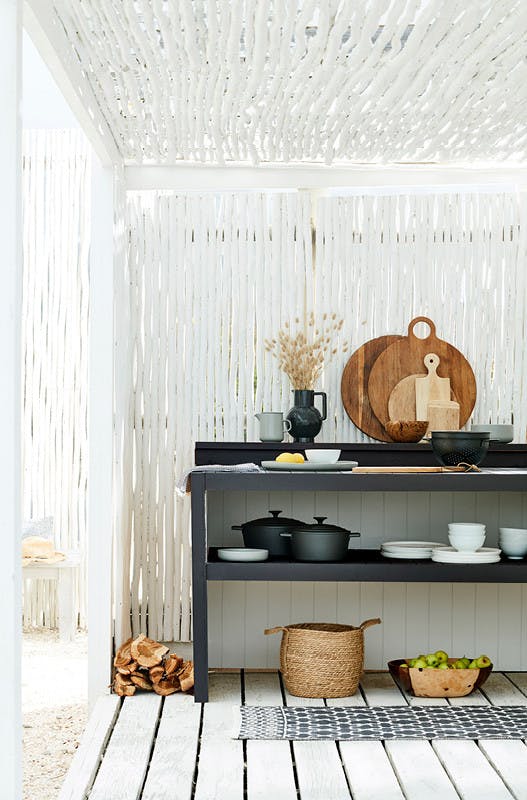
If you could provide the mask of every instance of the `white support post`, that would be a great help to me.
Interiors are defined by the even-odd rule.
[[[21,459],[20,434],[21,374],[20,331],[21,327],[22,269],[20,194],[21,176],[20,135],[21,11],[19,0],[3,0],[0,6],[0,105],[3,121],[0,126],[0,173],[2,180],[0,195],[0,240],[2,244],[2,290],[0,294],[0,371],[2,388],[0,392],[0,418],[2,422],[2,458],[0,462],[0,528],[2,540],[2,557],[0,561],[0,575],[2,619],[2,671],[6,687],[0,715],[0,772],[2,776],[1,797],[17,800],[21,797],[21,635],[21,511],[20,507]]]
[[[113,628],[112,597],[113,483],[113,397],[114,323],[113,319],[114,185],[113,168],[102,166],[94,157],[92,173],[92,230],[90,254],[89,395],[88,560],[88,684],[90,706],[103,693],[108,691],[111,675],[111,663]]]

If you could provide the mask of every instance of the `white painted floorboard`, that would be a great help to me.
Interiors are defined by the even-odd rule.
[[[141,800],[188,800],[191,795],[198,745],[201,710],[200,704],[196,704],[193,697],[189,695],[173,694],[164,699],[161,719],[156,737],[155,746]]]
[[[149,762],[151,748],[154,740],[161,702],[161,697],[148,693],[125,698],[93,787],[89,796],[91,800],[139,800]]]
[[[297,800],[297,796],[293,768],[290,743],[285,741],[262,741],[248,740],[247,745],[247,795],[252,800]],[[270,706],[282,705],[281,687],[277,673],[245,673],[245,705]]]
[[[153,800],[244,800],[244,783],[247,800],[417,800],[432,796],[448,800],[527,800],[527,744],[519,740],[414,740],[333,742],[327,741],[240,741],[232,738],[233,707],[240,706],[244,685],[246,705],[282,705],[282,694],[278,673],[244,673],[243,684],[238,673],[210,675],[210,702],[202,706],[194,703],[193,697],[179,694],[163,699],[151,694],[139,694],[122,702],[114,696],[103,698],[90,720],[58,800]],[[411,698],[399,691],[387,673],[367,673],[354,697],[319,700],[293,697],[286,692],[286,704],[301,706],[396,706],[408,703],[429,705],[425,699]],[[527,705],[527,673],[491,674],[480,695],[448,701],[441,697],[440,704],[470,704]]]
[[[203,721],[196,787],[195,800],[243,800],[243,785],[244,765],[242,740],[231,739],[232,719],[232,708],[241,704],[240,674],[210,675],[209,690],[209,702],[204,705]]]

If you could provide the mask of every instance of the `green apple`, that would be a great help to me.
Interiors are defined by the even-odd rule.
[[[438,669],[447,670],[449,669],[449,667],[448,663],[443,661],[438,664]]]
[[[428,667],[432,667],[433,668],[437,667],[437,666],[439,662],[434,652],[426,655],[425,660]]]
[[[474,659],[469,663],[468,668],[471,669],[479,669],[479,665],[477,659]]]
[[[411,658],[407,663],[409,667],[413,668],[415,666],[415,662],[418,660],[415,658]]]
[[[491,666],[492,663],[490,659],[487,655],[480,655],[476,660],[477,665],[479,668],[483,668]]]
[[[435,651],[435,655],[439,664],[448,662],[448,655],[445,651],[441,650]]]
[[[428,666],[425,660],[421,658],[417,658],[419,659],[416,659],[414,664],[414,668],[420,669],[424,669]]]
[[[457,659],[459,660],[455,661],[453,665],[452,665],[454,669],[465,669],[469,666],[466,664],[464,659]]]

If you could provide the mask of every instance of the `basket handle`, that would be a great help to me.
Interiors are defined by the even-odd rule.
[[[363,622],[359,625],[359,629],[364,630],[372,625],[381,624],[381,619],[379,618],[373,618],[367,620]]]
[[[280,631],[285,632],[286,628],[282,626],[277,626],[277,627],[266,629],[264,630],[264,634],[267,635],[271,635],[280,632]]]

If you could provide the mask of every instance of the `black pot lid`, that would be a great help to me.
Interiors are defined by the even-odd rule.
[[[283,512],[280,510],[270,510],[269,513],[273,516],[251,520],[243,524],[243,527],[258,527],[263,526],[270,527],[299,526],[306,526],[305,522],[296,519],[280,516],[279,515]]]
[[[301,527],[295,528],[295,532],[309,533],[332,532],[350,534],[349,530],[339,526],[330,524],[325,524],[324,522],[327,518],[323,516],[315,516],[314,518],[317,524],[311,524],[305,525],[303,523]]]

